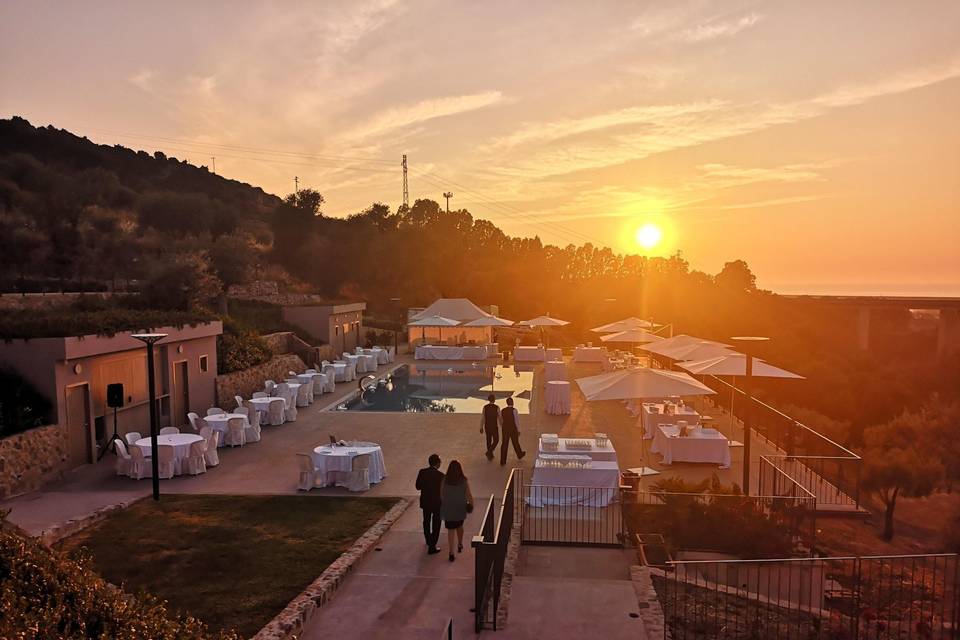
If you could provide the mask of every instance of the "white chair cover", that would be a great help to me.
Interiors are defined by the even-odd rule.
[[[269,397],[269,394],[265,392],[259,391],[258,392],[254,392],[252,395],[253,398],[260,398]]]
[[[194,412],[189,412],[187,415],[190,424],[195,431],[199,431],[200,427],[198,426],[197,421],[199,419],[199,415]]]
[[[303,453],[296,453],[299,467],[299,481],[298,490],[308,491],[317,486],[318,482],[318,475],[316,467],[311,456]]]
[[[353,457],[351,464],[351,471],[344,475],[348,476],[342,479],[343,484],[348,490],[352,492],[369,490],[370,486],[369,477],[370,455],[366,454],[362,454]]]
[[[285,400],[282,398],[274,398],[268,405],[267,417],[268,423],[272,426],[283,425],[285,418]]]
[[[219,465],[219,460],[217,448],[219,444],[219,432],[211,429],[209,435],[206,440],[207,444],[204,455],[206,467],[215,467]]]
[[[211,407],[206,411],[206,415],[220,415],[228,412],[219,407]]]
[[[158,465],[158,474],[160,478],[173,478],[177,471],[177,461],[175,453],[175,447],[168,445],[159,445],[157,457]]]
[[[296,389],[295,405],[298,407],[306,407],[311,403],[312,387],[312,380],[310,383],[302,384]]]
[[[130,432],[124,435],[127,445],[133,446],[135,442],[143,437],[139,432]]]
[[[119,440],[113,440],[115,451],[117,456],[116,469],[117,475],[125,475],[129,476],[132,463],[132,459],[123,442]]]
[[[179,434],[180,432],[179,428],[175,427],[165,427],[160,429],[159,435],[170,435]]]
[[[245,422],[243,418],[237,417],[227,419],[227,431],[225,439],[225,444],[229,446],[242,446],[246,443],[245,434]]]
[[[198,475],[206,472],[205,456],[207,445],[207,441],[199,441],[191,444],[189,450],[188,456],[181,463],[186,466],[184,472],[190,475]]]
[[[131,459],[129,474],[131,478],[137,479],[152,478],[152,468],[149,461],[145,458],[140,447],[131,447],[130,451]]]
[[[275,381],[271,380],[267,380],[264,382],[265,390],[270,396],[274,395],[274,389],[276,385]]]
[[[235,395],[234,399],[238,408],[242,408],[244,406],[244,402],[242,397],[238,395]]]

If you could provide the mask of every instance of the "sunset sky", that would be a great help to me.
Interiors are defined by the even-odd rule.
[[[547,242],[608,245],[619,251],[641,252],[634,232],[650,222],[664,231],[656,255],[681,250],[694,268],[716,273],[726,261],[742,258],[750,264],[763,287],[789,292],[960,294],[960,2],[523,2],[232,2],[1,2],[0,7],[0,117],[19,115],[38,125],[53,124],[100,142],[156,150],[208,166],[215,155],[217,172],[283,195],[293,190],[293,177],[325,194],[328,215],[345,216],[380,200],[396,208],[401,199],[400,155],[409,156],[411,200],[455,192],[451,204],[493,221],[512,235],[538,235]]]

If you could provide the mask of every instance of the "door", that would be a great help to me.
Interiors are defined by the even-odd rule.
[[[187,361],[174,362],[173,369],[173,386],[171,395],[173,403],[173,410],[171,418],[172,425],[180,427],[189,423],[187,416],[190,407],[189,396],[188,365]]]
[[[66,392],[67,425],[70,460],[73,467],[79,466],[92,462],[92,439],[90,419],[90,405],[89,386],[85,384],[67,387]]]

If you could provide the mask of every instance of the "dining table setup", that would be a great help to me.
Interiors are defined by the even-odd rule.
[[[682,422],[676,425],[661,424],[657,426],[650,452],[659,453],[662,457],[661,465],[669,465],[678,462],[715,464],[721,469],[728,469],[731,463],[730,444],[726,436],[716,429],[697,426],[690,427]]]
[[[191,445],[197,442],[201,442],[204,438],[199,435],[186,433],[177,433],[175,434],[165,434],[156,436],[158,446],[171,446],[174,450],[174,475],[182,475],[183,471],[181,462],[189,456]],[[152,443],[150,437],[145,437],[136,441],[134,445],[142,451],[145,458],[151,457],[152,451],[151,452]]]
[[[694,408],[684,404],[668,400],[663,402],[643,402],[642,407],[641,420],[644,431],[644,439],[655,439],[657,426],[664,424],[675,424],[679,419],[693,426],[701,422],[701,416]]]
[[[370,461],[368,474],[370,484],[378,484],[386,477],[387,473],[381,445],[371,442],[349,442],[344,444],[332,443],[325,444],[315,447],[310,455],[313,460],[319,481],[317,486],[337,486],[341,475],[351,472],[353,458],[359,455],[369,455]]]
[[[597,433],[591,438],[561,438],[554,434],[544,434],[539,438],[538,457],[535,461],[527,503],[532,507],[565,506],[576,505],[601,508],[606,507],[616,500],[620,482],[620,472],[615,449],[605,434]]]

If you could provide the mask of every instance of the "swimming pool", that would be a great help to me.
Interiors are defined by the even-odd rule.
[[[512,397],[520,414],[529,414],[533,379],[532,367],[516,369],[512,366],[488,365],[480,363],[451,364],[419,363],[400,366],[393,372],[343,404],[338,406],[337,410],[356,411],[453,413],[479,414],[491,393],[496,396],[498,404],[503,407],[507,397]]]

